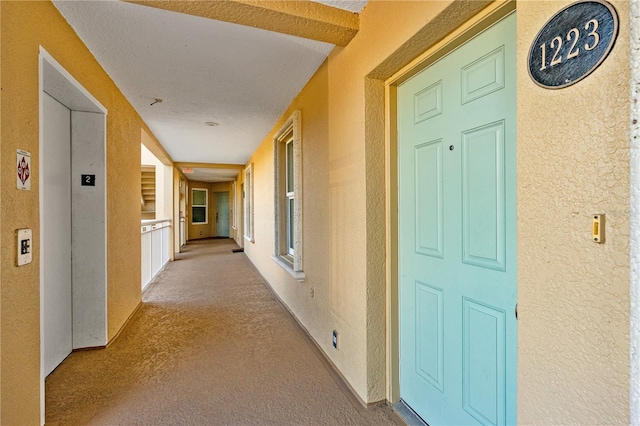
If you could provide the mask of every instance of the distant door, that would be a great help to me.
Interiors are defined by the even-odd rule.
[[[72,351],[72,285],[71,252],[72,237],[71,230],[71,111],[49,95],[44,94],[44,114],[43,147],[41,168],[43,175],[42,197],[43,233],[41,252],[44,260],[42,276],[43,284],[44,318],[42,322],[44,329],[43,347],[45,376],[51,373]]]
[[[229,237],[229,192],[216,192],[216,236],[221,237]]]
[[[516,304],[516,116],[515,78],[516,50],[515,14],[511,14],[398,87],[399,222],[400,374],[401,398],[430,425],[516,424],[516,371],[517,329],[514,311]]]

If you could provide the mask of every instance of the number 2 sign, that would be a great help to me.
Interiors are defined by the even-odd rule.
[[[618,32],[618,16],[613,6],[603,0],[592,0],[576,2],[563,9],[550,19],[537,35],[530,49],[528,63],[530,76],[538,86],[550,89],[558,89],[566,87],[580,81],[596,69],[605,59],[614,45]]]

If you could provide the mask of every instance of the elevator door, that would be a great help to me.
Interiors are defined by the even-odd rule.
[[[41,255],[44,259],[42,276],[43,282],[43,305],[44,318],[42,322],[44,329],[43,349],[45,376],[55,369],[72,351],[72,318],[71,223],[71,111],[49,95],[44,93],[44,106],[43,151],[40,156],[43,187],[41,188],[43,197],[42,210],[43,222]]]

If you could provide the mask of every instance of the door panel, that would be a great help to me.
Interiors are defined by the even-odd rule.
[[[463,235],[463,263],[504,271],[505,253],[505,210],[504,153],[504,122],[499,122],[464,132],[462,138],[462,151]]]
[[[442,162],[442,140],[437,140],[416,147],[415,159],[416,205],[416,253],[443,258],[443,223]]]
[[[398,91],[400,367],[401,398],[429,424],[512,424],[516,422],[516,359],[517,335],[515,315],[516,286],[515,85],[515,17],[514,13],[478,35],[399,86]]]
[[[444,343],[443,290],[420,282],[416,282],[416,335],[420,337],[416,339],[417,343],[416,352],[416,371],[428,382],[438,390],[443,391],[444,361]]]
[[[72,309],[71,268],[71,111],[48,95],[44,93],[44,120],[42,161],[41,168],[43,175],[43,202],[42,206],[43,224],[43,245],[41,249],[43,260],[43,293],[44,310],[43,331],[44,339],[43,344],[45,376],[51,373],[72,351]]]
[[[506,406],[505,395],[505,312],[464,298],[463,303],[463,312],[464,318],[463,333],[463,408],[481,423],[493,425],[505,424],[505,410]]]

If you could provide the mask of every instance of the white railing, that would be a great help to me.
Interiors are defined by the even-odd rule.
[[[186,222],[185,217],[181,217],[180,220],[180,245],[181,247],[185,245],[186,243]]]
[[[166,264],[170,259],[171,235],[171,219],[159,220],[141,220],[141,250],[142,275],[141,285],[143,291],[157,274]]]

